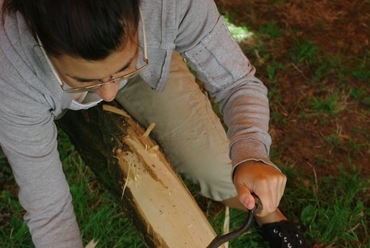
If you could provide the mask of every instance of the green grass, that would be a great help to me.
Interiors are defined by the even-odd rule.
[[[229,30],[231,34],[234,38],[236,41],[240,42],[254,35],[253,34],[253,33],[248,30],[247,27],[244,27],[236,26],[233,24],[232,24],[230,20],[229,20],[226,16],[225,21],[227,24]]]
[[[315,178],[314,171],[312,172],[314,180],[309,179],[307,175],[298,177],[296,172],[288,172],[289,184],[286,192],[284,204],[287,209],[292,209],[292,211],[299,206],[301,210],[297,216],[308,229],[306,233],[306,237],[311,240],[316,240],[327,246],[333,245],[336,247],[368,247],[370,241],[368,236],[363,243],[359,243],[360,238],[358,234],[368,233],[370,213],[370,211],[365,205],[366,199],[364,199],[367,189],[369,181],[362,178],[358,171],[354,171],[351,173],[345,172],[339,164],[339,174],[331,176]]]
[[[280,29],[274,21],[270,21],[265,25],[260,26],[258,30],[259,32],[259,33],[268,35],[271,38],[277,38],[282,35],[284,31]]]
[[[321,98],[313,96],[310,100],[309,102],[309,106],[316,115],[321,115],[326,114],[330,116],[331,117],[336,117],[339,112],[345,108],[345,97],[337,91],[336,91],[332,93],[326,92],[324,97]]]
[[[299,63],[303,62],[304,59],[307,63],[312,64],[316,62],[317,56],[320,52],[320,47],[313,45],[310,41],[304,40],[296,40],[295,42],[294,40],[292,47],[289,52],[290,60],[294,63]]]

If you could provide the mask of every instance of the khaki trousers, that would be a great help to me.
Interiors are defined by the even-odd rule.
[[[168,81],[163,92],[153,90],[139,77],[132,79],[118,92],[116,99],[129,114],[141,124],[144,128],[148,127],[151,123],[155,123],[155,127],[151,133],[151,137],[159,144],[177,172],[198,185],[203,196],[220,201],[236,196],[237,194],[231,179],[231,162],[228,155],[229,151],[229,141],[220,120],[214,112],[208,99],[201,91],[192,74],[188,69],[180,54],[174,53]]]

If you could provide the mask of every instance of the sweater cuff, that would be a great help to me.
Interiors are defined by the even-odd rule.
[[[233,179],[234,172],[236,167],[241,164],[248,161],[257,161],[262,162],[273,167],[279,171],[281,171],[275,164],[270,161],[268,153],[268,148],[261,142],[257,140],[252,138],[242,139],[235,142],[230,145],[230,157],[232,161],[232,177]]]

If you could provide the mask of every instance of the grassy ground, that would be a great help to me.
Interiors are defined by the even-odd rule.
[[[369,39],[370,7],[369,1],[279,1],[246,1],[236,0],[231,3],[226,1],[218,3],[224,14],[236,24],[252,31],[253,35],[240,41],[240,45],[257,69],[257,74],[266,84],[269,89],[271,116],[270,133],[274,142],[271,153],[272,160],[281,167],[288,177],[287,189],[281,205],[291,220],[295,222],[302,222],[306,228],[306,237],[317,247],[370,247],[370,193],[369,189],[370,127],[370,56]],[[60,150],[65,172],[71,187],[77,216],[85,243],[92,239],[99,240],[99,247],[144,247],[137,235],[114,200],[84,164],[64,134],[60,133]],[[22,218],[24,212],[17,199],[17,189],[9,167],[4,159],[0,161],[0,247],[32,247],[29,232]],[[222,230],[224,210],[221,206],[197,195],[194,189],[189,185],[197,201],[218,233]],[[230,243],[230,247],[265,247],[254,228],[246,234]],[[239,211],[231,210],[231,229],[241,226],[246,216]],[[245,37],[237,29],[235,35]]]

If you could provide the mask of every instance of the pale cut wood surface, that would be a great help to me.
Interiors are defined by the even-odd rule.
[[[206,247],[216,235],[213,229],[210,225],[204,214],[197,205],[181,180],[171,167],[167,160],[157,146],[148,136],[139,125],[131,119],[128,119],[127,135],[123,138],[123,142],[129,145],[131,151],[125,151],[119,150],[115,152],[120,166],[127,176],[124,191],[129,190],[135,196],[134,203],[147,223],[148,231],[148,235],[153,235],[158,242],[156,247],[174,247],[178,248],[199,247]],[[110,110],[111,106],[103,106],[103,110]]]

